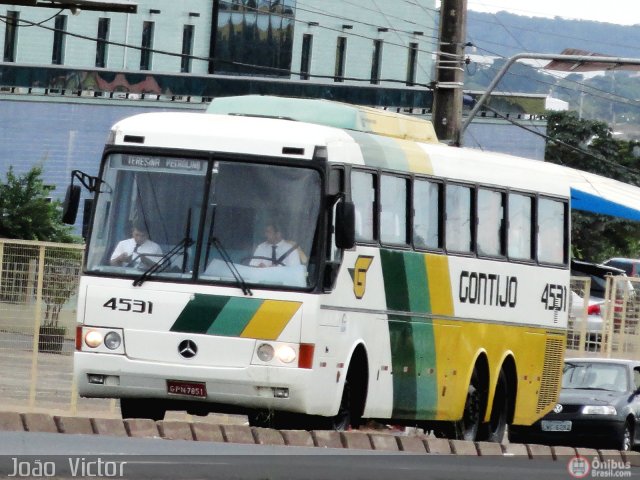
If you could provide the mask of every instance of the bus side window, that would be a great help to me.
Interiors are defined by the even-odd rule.
[[[489,190],[481,187],[478,191],[477,201],[478,203],[477,213],[478,217],[477,228],[477,249],[479,255],[494,256],[502,256],[505,254],[503,234],[505,196],[503,192]]]
[[[566,213],[565,202],[546,198],[540,198],[538,202],[538,261],[546,263],[563,264],[565,261],[564,248],[565,250],[565,235]]]
[[[517,194],[513,192],[509,194],[508,203],[508,255],[510,259],[525,260],[530,260],[533,258],[532,253],[532,230],[533,208],[533,197],[528,195]]]
[[[351,174],[351,196],[352,200],[355,205],[356,233],[356,241],[372,242],[375,241],[374,217],[376,196],[375,193],[375,175],[367,172],[353,170]]]
[[[441,248],[442,244],[441,239],[440,220],[442,184],[435,182],[424,180],[415,179],[413,193],[413,243],[416,248],[427,249],[436,249]]]
[[[390,244],[403,245],[407,245],[407,182],[406,178],[392,176],[390,175],[381,175],[380,194],[381,214],[380,221],[380,238],[381,242]]]
[[[447,184],[446,189],[446,229],[445,238],[447,249],[451,251],[464,253],[472,251],[472,191],[471,187],[452,184]]]

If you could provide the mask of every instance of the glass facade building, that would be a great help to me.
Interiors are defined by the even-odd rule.
[[[217,29],[215,47],[215,73],[241,74],[288,77],[292,62],[295,4],[296,0],[238,0],[231,2],[221,0],[217,14]]]

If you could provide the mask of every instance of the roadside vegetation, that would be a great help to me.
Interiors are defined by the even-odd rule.
[[[42,179],[42,167],[35,166],[23,174],[16,174],[12,167],[7,171],[5,180],[0,183],[0,238],[45,241],[65,243],[77,243],[81,241],[79,237],[73,234],[73,227],[63,224],[61,220],[61,203],[56,200],[52,200],[50,194],[52,187],[45,185]]]
[[[607,123],[600,121],[579,119],[577,112],[570,111],[548,113],[547,135],[551,138],[547,141],[545,157],[547,161],[590,172],[640,187],[640,142],[617,140]],[[623,257],[640,258],[640,222],[628,221],[607,216],[576,211],[572,211],[572,246],[574,258],[597,262],[616,256]]]

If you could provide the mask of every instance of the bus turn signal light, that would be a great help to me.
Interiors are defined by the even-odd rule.
[[[312,368],[313,363],[314,349],[314,344],[300,344],[299,353],[298,364],[298,368],[304,368],[308,369]]]

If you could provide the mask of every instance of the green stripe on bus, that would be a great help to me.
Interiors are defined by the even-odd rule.
[[[423,254],[407,252],[404,255],[405,268],[407,281],[408,295],[410,311],[422,313],[431,313],[427,274],[425,266],[424,256]]]
[[[404,253],[387,250],[381,250],[380,254],[387,307],[388,310],[397,311],[409,311],[409,301],[407,281],[404,258]]]
[[[174,332],[193,333],[206,333],[230,299],[229,297],[212,295],[194,294],[193,298],[189,301],[170,330]]]
[[[226,336],[239,336],[263,303],[262,299],[250,299],[231,297],[213,323],[206,332],[208,334]]]
[[[408,322],[404,319],[400,319],[392,315],[389,321],[389,328],[392,358],[393,398],[392,418],[415,419],[434,419],[437,411],[437,376],[435,358],[433,328],[431,322],[426,323],[422,320]]]
[[[393,396],[393,405],[392,418],[415,418],[417,396],[416,387],[415,356],[412,323],[404,321],[399,321],[390,314],[388,323],[389,328],[392,362]]]
[[[416,367],[416,417],[424,419],[435,419],[437,412],[437,377],[434,333],[432,322],[427,323],[421,322],[412,322],[414,347],[416,359],[415,361]]]

